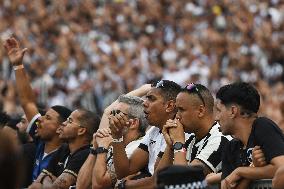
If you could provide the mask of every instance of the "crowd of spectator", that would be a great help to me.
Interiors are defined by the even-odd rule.
[[[283,101],[284,87],[283,83],[284,41],[284,14],[284,2],[279,0],[242,0],[238,1],[224,0],[178,1],[162,0],[158,1],[144,0],[115,0],[85,1],[73,0],[69,1],[39,0],[32,3],[26,0],[2,0],[0,4],[0,34],[3,39],[12,34],[16,36],[28,50],[24,63],[28,72],[39,103],[46,106],[58,104],[64,105],[70,108],[83,107],[102,114],[103,109],[121,94],[130,91],[148,81],[161,78],[170,79],[180,84],[185,84],[190,81],[202,83],[214,92],[222,85],[234,80],[241,80],[255,83],[262,95],[263,104],[262,113],[273,117],[275,121],[283,127]],[[4,52],[0,50],[0,59],[1,63],[0,76],[1,100],[4,110],[10,113],[19,112],[19,105],[16,100],[16,95],[13,82],[7,81],[14,77]]]

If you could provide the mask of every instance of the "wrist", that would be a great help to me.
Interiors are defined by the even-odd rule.
[[[118,143],[123,142],[123,136],[119,137],[121,138],[113,138],[112,143]]]
[[[14,63],[13,68],[16,72],[16,70],[24,69],[24,65],[22,64],[15,64]]]

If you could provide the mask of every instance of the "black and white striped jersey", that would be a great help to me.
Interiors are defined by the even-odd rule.
[[[226,143],[232,139],[231,136],[225,136],[221,133],[220,128],[220,126],[216,121],[210,130],[207,135],[200,140],[197,140],[194,134],[193,134],[186,140],[185,144],[186,150],[187,148],[187,153],[186,157],[189,163],[195,159],[196,159],[202,162],[209,167],[212,171],[216,173],[221,171],[222,164],[221,162],[222,150]]]

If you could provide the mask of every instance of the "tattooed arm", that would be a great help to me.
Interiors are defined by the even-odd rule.
[[[43,184],[43,189],[68,189],[68,188],[76,183],[76,177],[74,175],[67,173],[63,172],[54,182],[49,178],[44,179]]]

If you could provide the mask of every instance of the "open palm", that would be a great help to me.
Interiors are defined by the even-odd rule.
[[[4,46],[6,50],[10,61],[13,66],[22,64],[23,57],[25,53],[27,50],[27,48],[21,49],[19,48],[19,44],[17,40],[15,38],[11,37],[5,41]]]

